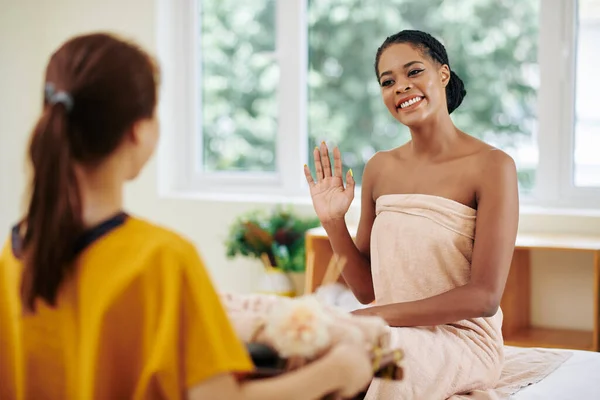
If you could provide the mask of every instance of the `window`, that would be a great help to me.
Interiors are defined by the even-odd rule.
[[[242,3],[231,0],[159,0],[159,58],[165,72],[162,117],[170,133],[162,150],[162,183],[171,190],[207,193],[229,193],[246,199],[253,195],[308,197],[301,166],[312,159],[312,148],[322,140],[341,148],[346,169],[351,166],[360,185],[365,162],[377,151],[403,144],[410,136],[407,129],[392,119],[382,102],[374,70],[375,52],[385,37],[399,30],[413,28],[430,32],[446,45],[452,68],[465,82],[468,96],[451,116],[459,128],[509,152],[517,163],[522,200],[536,204],[550,206],[596,207],[600,199],[600,162],[594,151],[600,144],[600,117],[593,111],[600,88],[600,79],[592,70],[600,59],[593,47],[600,39],[599,0],[505,0],[371,0],[254,0]]]
[[[272,172],[276,171],[277,88],[279,67],[276,56],[275,29],[275,0],[242,2],[231,0],[202,1],[200,18],[201,74],[201,139],[197,153],[198,169],[206,172],[225,171],[249,171]]]
[[[577,187],[600,187],[600,113],[598,109],[598,100],[600,96],[600,80],[597,76],[600,63],[600,0],[580,0],[578,9],[577,44],[576,50],[575,121],[574,183]]]

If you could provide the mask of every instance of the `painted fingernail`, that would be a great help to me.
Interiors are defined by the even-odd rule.
[[[317,146],[315,146],[315,150],[319,150],[319,147]]]
[[[304,168],[307,168],[307,164],[304,164]]]
[[[350,167],[349,172],[351,177],[353,177],[353,172],[351,168]]]
[[[325,141],[322,141],[322,144],[325,145],[326,145]]]

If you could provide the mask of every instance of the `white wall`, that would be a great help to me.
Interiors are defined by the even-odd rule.
[[[136,40],[153,52],[155,48],[155,3],[151,0],[0,0],[0,227],[8,233],[8,227],[18,219],[26,181],[24,157],[29,131],[40,108],[45,64],[52,50],[71,35],[96,30],[116,31]],[[244,292],[252,291],[256,286],[261,269],[259,264],[244,260],[227,260],[224,255],[223,241],[229,224],[238,214],[258,206],[257,204],[159,198],[157,194],[157,163],[154,159],[139,179],[128,187],[126,201],[129,210],[175,229],[188,236],[197,244],[218,286],[223,289]],[[538,252],[534,255],[533,292],[536,296],[532,308],[534,321],[540,324],[590,329],[592,324],[592,281],[591,258],[562,253],[559,257],[549,252]],[[547,215],[546,209],[521,216],[520,231],[576,232],[600,234],[600,216],[592,217],[578,213]],[[300,213],[312,213],[310,204],[298,207]]]

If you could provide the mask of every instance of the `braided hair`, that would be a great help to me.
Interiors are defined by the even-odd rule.
[[[375,71],[378,80],[379,78],[379,71],[378,64],[383,51],[393,44],[407,43],[418,49],[432,60],[442,65],[446,64],[450,68],[448,57],[445,47],[439,41],[429,34],[418,30],[404,30],[391,36],[387,37],[381,46],[377,49],[375,64]],[[450,70],[450,81],[446,87],[446,95],[448,111],[451,113],[461,104],[466,94],[463,82],[456,73]]]

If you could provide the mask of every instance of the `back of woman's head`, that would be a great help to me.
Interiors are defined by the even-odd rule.
[[[396,44],[405,43],[410,45],[419,50],[432,61],[440,65],[447,65],[450,72],[450,79],[446,89],[446,96],[448,111],[451,113],[460,106],[466,94],[463,81],[458,76],[455,72],[451,70],[447,53],[445,48],[439,41],[429,34],[418,30],[403,30],[387,38],[377,50],[375,64],[375,70],[378,81],[379,79],[379,61],[382,54],[389,46]]]
[[[66,42],[52,55],[46,70],[45,91],[43,112],[32,133],[29,154],[33,169],[31,196],[23,226],[22,255],[26,266],[21,290],[24,306],[33,311],[37,297],[54,306],[60,285],[73,268],[74,247],[83,230],[81,197],[75,172],[76,165],[87,167],[97,165],[118,148],[127,133],[137,121],[153,117],[157,100],[156,69],[152,59],[137,46],[107,34],[91,34],[76,37]]]

